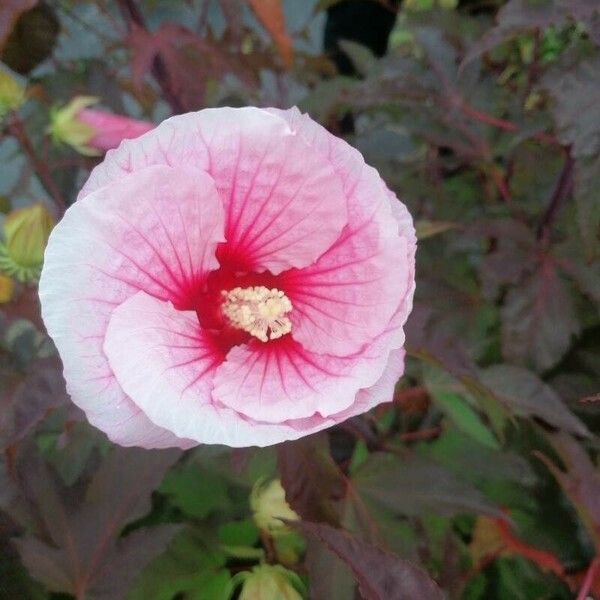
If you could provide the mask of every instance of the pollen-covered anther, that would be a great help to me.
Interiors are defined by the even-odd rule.
[[[236,287],[228,291],[222,291],[223,300],[222,311],[234,327],[244,330],[260,340],[265,342],[279,338],[290,332],[292,327],[290,319],[284,316],[292,310],[292,304],[284,292],[275,288],[270,289],[263,286],[253,286],[245,288]]]

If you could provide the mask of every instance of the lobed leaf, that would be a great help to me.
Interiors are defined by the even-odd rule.
[[[293,525],[308,537],[319,541],[338,557],[350,568],[358,585],[359,590],[364,600],[414,600],[421,598],[430,600],[443,599],[444,595],[437,585],[423,569],[372,544],[366,543],[343,531],[322,523],[298,522]]]

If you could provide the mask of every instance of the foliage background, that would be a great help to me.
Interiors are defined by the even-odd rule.
[[[58,219],[98,160],[51,141],[47,133],[51,110],[79,94],[97,96],[105,110],[157,122],[175,112],[222,105],[297,105],[360,149],[416,217],[419,239],[416,302],[408,326],[408,368],[389,403],[323,434],[263,451],[202,446],[187,453],[116,448],[86,422],[65,395],[59,362],[40,320],[35,285],[15,282],[11,300],[0,305],[0,598],[172,599],[219,600],[239,593],[239,575],[264,560],[298,574],[315,600],[422,598],[517,599],[600,597],[600,474],[597,467],[600,393],[600,8],[597,0],[405,0],[401,2],[369,0],[143,0],[2,0],[0,7],[1,69],[27,90],[23,101],[4,110],[0,148],[0,211],[5,212],[42,200]],[[256,526],[249,500],[253,485],[280,477],[289,503],[302,518],[295,533],[282,536]]]

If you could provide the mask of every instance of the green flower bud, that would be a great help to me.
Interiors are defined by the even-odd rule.
[[[3,70],[0,70],[0,120],[9,112],[18,108],[25,100],[25,88],[20,84],[18,80],[9,73]]]
[[[84,109],[98,102],[98,98],[87,96],[77,96],[64,106],[60,108],[55,108],[50,113],[50,122],[47,131],[55,142],[61,142],[69,145],[82,154],[88,156],[98,156],[103,153],[87,144],[95,137],[96,133],[95,129],[90,125],[82,121],[79,117],[79,113]]]
[[[23,282],[33,282],[38,280],[43,260],[44,252],[49,236],[54,224],[53,220],[45,206],[41,203],[37,203],[28,207],[12,211],[4,220],[3,231],[3,242],[0,246],[0,270]]]
[[[263,564],[253,568],[252,572],[247,572],[238,574],[237,579],[243,581],[243,587],[238,600],[302,600],[304,591],[304,586],[298,575],[278,565],[269,565]],[[236,582],[234,577],[234,585]]]
[[[12,279],[6,275],[0,274],[0,304],[9,302],[12,297],[14,289],[14,285]]]
[[[285,492],[281,484],[280,480],[273,480],[265,484],[264,480],[258,480],[252,491],[250,499],[250,503],[253,513],[254,520],[259,529],[265,530],[271,534],[275,534],[289,529],[281,519],[292,520],[298,520],[299,516],[290,507],[287,503],[285,497]]]

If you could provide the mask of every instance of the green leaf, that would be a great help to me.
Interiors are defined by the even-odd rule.
[[[440,369],[431,364],[426,364],[424,370],[425,384],[433,400],[450,419],[454,423],[458,430],[476,440],[485,446],[494,449],[498,449],[499,445],[497,440],[490,430],[484,423],[479,415],[469,403],[466,397],[465,390],[459,381],[448,375]]]
[[[361,75],[366,76],[370,74],[376,68],[377,59],[370,49],[365,45],[349,40],[343,39],[339,41],[339,45],[343,51],[350,59],[356,71]]]
[[[201,468],[198,464],[191,463],[168,473],[159,489],[160,492],[168,496],[173,505],[192,517],[203,519],[212,513],[225,509],[230,505],[226,484],[223,478],[216,474]]]
[[[186,593],[186,600],[229,600],[233,591],[233,587],[229,570],[222,569],[214,572],[202,574],[196,581],[194,588]]]
[[[127,596],[127,600],[171,600],[179,594],[190,593],[194,597],[203,598],[207,600],[227,598],[218,594],[228,590],[229,572],[224,567],[226,558],[216,545],[207,543],[201,533],[187,528],[174,538],[164,553],[149,564]],[[202,593],[214,592],[215,596],[201,596]]]
[[[428,456],[444,465],[458,476],[462,476],[469,481],[477,485],[488,482],[514,482],[521,486],[531,487],[536,481],[536,476],[527,460],[515,452],[501,452],[482,445],[475,440],[466,438],[459,432],[455,430],[448,430],[431,443],[424,444],[419,448],[423,455]]]
[[[246,520],[227,523],[220,526],[218,530],[218,536],[219,540],[222,544],[234,546],[253,546],[259,541],[259,532],[253,520],[247,518]]]
[[[60,434],[52,432],[43,433],[38,436],[36,441],[46,459],[55,469],[65,484],[69,486],[74,484],[78,480],[90,458],[94,449],[108,445],[107,443],[97,430],[93,429],[86,423],[76,423],[75,425]]]
[[[500,448],[498,442],[490,431],[483,423],[477,414],[462,397],[457,394],[449,392],[437,391],[433,395],[436,402],[455,424],[458,430],[478,441],[485,446],[494,449]]]

